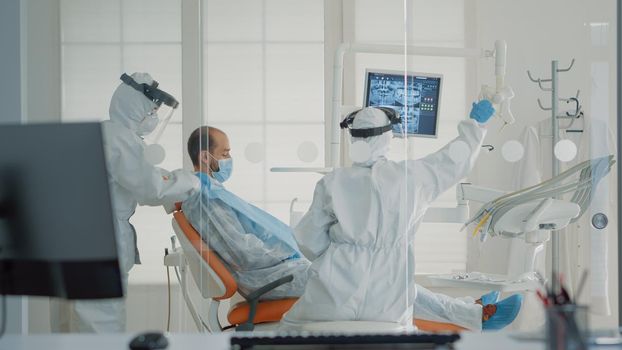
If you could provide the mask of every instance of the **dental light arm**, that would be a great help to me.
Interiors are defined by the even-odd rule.
[[[495,65],[496,87],[494,88],[483,84],[480,92],[479,99],[486,99],[492,102],[496,111],[495,116],[499,117],[504,123],[506,125],[513,124],[515,120],[510,108],[510,101],[515,95],[513,89],[509,86],[505,86],[506,61],[507,53],[507,43],[503,40],[497,40],[495,43],[494,55],[495,61]]]

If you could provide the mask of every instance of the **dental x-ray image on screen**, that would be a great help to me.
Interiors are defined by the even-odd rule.
[[[433,137],[437,136],[438,115],[442,76],[434,74],[407,73],[406,78],[403,72],[395,71],[371,71],[366,71],[365,106],[377,106],[394,108],[402,118],[402,123],[394,126],[393,132],[397,136],[412,136]]]

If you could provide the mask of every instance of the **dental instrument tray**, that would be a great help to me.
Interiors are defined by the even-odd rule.
[[[441,346],[445,348],[460,339],[460,334],[435,334],[405,333],[385,334],[375,333],[363,334],[325,333],[290,333],[286,335],[282,334],[261,336],[253,336],[235,335],[230,338],[231,349],[236,350],[252,349],[257,350],[280,349],[396,349],[434,349]]]
[[[540,286],[537,275],[530,273],[526,273],[514,278],[509,278],[508,276],[499,274],[486,274],[478,272],[463,272],[459,273],[432,275],[424,276],[428,283],[426,285],[432,287],[466,288],[470,289],[487,290],[493,290],[503,292],[516,292],[528,290],[535,290]]]

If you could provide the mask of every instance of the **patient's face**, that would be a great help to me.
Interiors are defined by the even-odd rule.
[[[218,160],[229,158],[231,158],[230,154],[231,150],[229,140],[226,134],[221,132],[217,132],[212,135],[215,147],[212,150],[212,157],[209,157],[209,167],[215,171],[219,170],[218,164]]]

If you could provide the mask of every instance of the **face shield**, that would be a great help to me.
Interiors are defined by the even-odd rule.
[[[157,107],[145,116],[145,118],[141,123],[141,128],[146,136],[145,141],[147,144],[144,153],[145,158],[152,164],[160,164],[165,158],[165,151],[159,142],[179,103],[173,96],[162,90],[158,89],[159,83],[154,80],[152,84],[140,83],[136,82],[132,77],[124,73],[120,78],[123,82],[142,94],[154,103]]]

